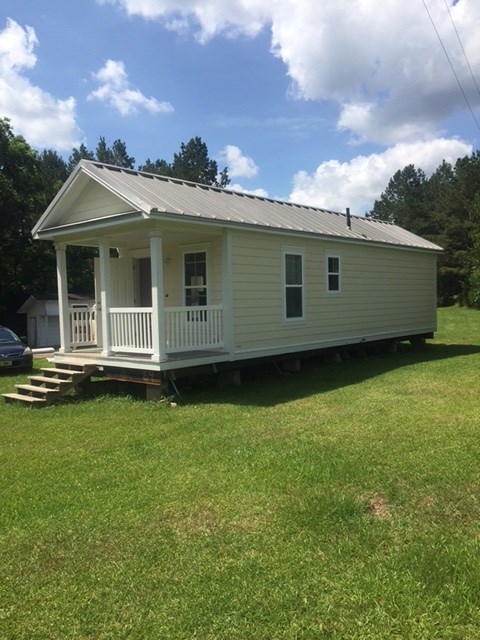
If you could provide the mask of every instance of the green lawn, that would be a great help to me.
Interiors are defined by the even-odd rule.
[[[0,403],[0,640],[147,639],[251,640],[344,638],[381,639],[476,639],[480,638],[480,312],[453,308],[439,310],[439,331],[423,352],[404,347],[397,353],[354,358],[341,365],[311,363],[300,373],[281,375],[272,371],[246,379],[240,388],[186,391],[175,408],[168,403],[147,402],[125,395],[93,397],[36,410]],[[0,377],[0,391],[11,391],[16,377]]]

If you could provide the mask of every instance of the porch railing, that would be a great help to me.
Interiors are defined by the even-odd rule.
[[[165,309],[165,320],[166,348],[168,352],[175,352],[202,349],[219,348],[223,346],[223,305],[207,305],[196,307],[171,307]]]
[[[69,318],[71,342],[72,347],[96,345],[96,313],[94,309],[85,307],[69,307]]]
[[[170,307],[164,309],[166,352],[172,352],[191,351],[201,349],[219,348],[223,346],[223,305],[208,305],[199,307]],[[110,314],[111,351],[116,352],[153,354],[152,327],[152,308],[148,307],[141,308],[110,308]]]
[[[110,308],[110,317],[111,343],[110,347],[112,351],[116,351],[136,353],[153,353],[152,328],[152,307],[137,307],[135,308]]]

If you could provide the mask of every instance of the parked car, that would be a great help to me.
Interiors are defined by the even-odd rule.
[[[30,347],[12,331],[6,327],[0,325],[0,371],[13,370],[31,370],[33,365],[33,355]]]

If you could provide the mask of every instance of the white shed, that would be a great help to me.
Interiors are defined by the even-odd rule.
[[[29,297],[18,310],[17,313],[26,314],[27,318],[27,334],[29,346],[33,348],[50,347],[56,348],[60,346],[59,309],[58,295],[55,293],[42,295],[34,294]],[[94,300],[88,297],[74,294],[69,294],[68,298],[70,309],[92,309],[94,304]]]
[[[440,247],[392,224],[154,175],[89,161],[81,161],[33,230],[35,238],[53,241],[56,245],[60,309],[60,349],[54,360],[59,363],[82,356],[105,370],[139,371],[162,377],[168,371],[205,364],[214,365],[381,340],[432,336],[436,328],[436,262]],[[67,289],[66,252],[68,245],[98,247],[95,274],[96,312],[82,320],[92,329],[85,338],[73,332]]]

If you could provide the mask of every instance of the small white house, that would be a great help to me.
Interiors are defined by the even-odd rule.
[[[60,347],[54,362],[70,362],[73,357],[85,359],[108,371],[138,371],[162,378],[165,372],[188,367],[283,355],[372,341],[432,336],[436,328],[436,262],[440,247],[392,224],[159,176],[88,161],[81,161],[32,231],[35,238],[55,242],[57,257]],[[95,269],[96,306],[81,321],[92,329],[87,333],[75,333],[74,313],[67,292],[66,252],[69,245],[98,247]]]

